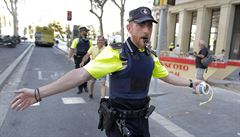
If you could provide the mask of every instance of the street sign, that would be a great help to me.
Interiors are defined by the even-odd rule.
[[[67,11],[67,21],[71,21],[72,19],[72,11]]]

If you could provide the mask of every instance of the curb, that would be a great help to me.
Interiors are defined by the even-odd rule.
[[[206,81],[213,84],[222,84],[220,85],[224,84],[227,84],[240,86],[240,82],[236,81],[226,80],[218,80],[210,79]]]
[[[68,52],[62,49],[57,46],[54,46],[54,48],[55,48],[61,52],[65,55],[68,56]],[[74,59],[72,57],[71,61],[74,62]]]
[[[54,46],[54,47],[62,52],[67,55],[68,53],[64,50],[58,47],[59,46]]]
[[[24,51],[18,58],[14,60],[14,62],[5,69],[0,75],[0,87],[1,89],[4,83],[7,79],[12,73],[15,69],[17,66],[22,60],[31,48],[32,48],[33,44],[30,44],[28,48],[25,50]]]
[[[227,89],[235,91],[238,91],[239,93],[240,86],[240,82],[236,81],[224,80],[217,80],[211,79],[207,81],[208,83],[214,85],[218,87]]]

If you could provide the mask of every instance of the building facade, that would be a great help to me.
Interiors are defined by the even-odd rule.
[[[160,18],[162,19],[166,19],[166,26],[167,30],[163,34],[166,42],[161,43],[161,50],[168,50],[168,46],[172,43],[179,44],[181,52],[190,53],[195,51],[198,52],[198,44],[199,40],[204,40],[209,49],[211,54],[214,55],[220,54],[223,48],[225,51],[225,56],[229,59],[240,60],[240,0],[176,0],[175,5],[173,6],[166,5],[160,6],[154,6],[153,11],[157,19],[161,22],[159,19],[160,12],[163,7],[166,11],[166,14],[162,14],[166,17]],[[155,25],[153,31],[154,33],[152,39],[154,48],[157,44],[157,38],[159,38],[158,32],[160,31],[159,26]]]

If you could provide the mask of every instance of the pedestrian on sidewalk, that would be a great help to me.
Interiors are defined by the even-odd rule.
[[[105,47],[105,38],[102,36],[98,36],[97,40],[97,44],[96,46],[92,46],[88,51],[86,55],[84,56],[80,65],[80,67],[83,67],[84,66],[86,61],[90,58],[92,59],[90,60],[94,60],[97,56],[97,55],[101,53]],[[101,98],[104,98],[106,93],[106,84],[105,86],[106,80],[106,76],[103,77],[99,79],[98,79],[100,83],[100,92]],[[88,87],[89,95],[89,99],[92,99],[93,97],[94,85],[96,81],[95,77],[94,79],[88,81]]]
[[[92,41],[87,38],[87,35],[89,30],[85,27],[80,27],[79,30],[80,36],[72,41],[71,47],[69,51],[68,58],[68,60],[71,60],[72,56],[74,57],[75,69],[80,68],[80,64],[83,58],[87,53],[88,49],[92,46]],[[82,91],[84,88],[85,92],[88,92],[87,83],[88,82],[84,82],[84,83],[78,86],[78,90],[77,94],[83,93],[82,92]],[[84,62],[86,64],[90,61],[88,60]],[[74,51],[76,51],[75,53],[74,55]]]
[[[199,49],[198,55],[195,51],[194,54],[195,58],[196,57],[195,61],[196,69],[196,79],[200,80],[204,80],[203,74],[204,74],[205,69],[207,69],[207,67],[202,64],[201,60],[206,57],[207,57],[209,53],[208,54],[208,49],[207,49],[205,41],[201,40],[200,40],[198,45],[200,50]]]
[[[160,79],[168,83],[178,86],[184,86],[194,88],[202,81],[198,80],[194,81],[173,75],[168,72],[164,66],[160,63],[158,58],[155,53],[147,48],[146,47],[145,43],[150,40],[152,31],[153,23],[158,23],[154,19],[149,8],[145,7],[140,7],[129,12],[129,16],[127,28],[130,36],[125,42],[121,44],[117,43],[106,47],[95,59],[91,61],[82,68],[76,69],[69,72],[56,81],[47,85],[35,89],[27,89],[29,88],[20,89],[16,92],[17,95],[13,100],[11,105],[12,109],[18,110],[24,110],[32,104],[41,101],[41,99],[67,90],[77,86],[93,78],[98,79],[111,73],[110,78],[109,99],[102,99],[100,104],[99,113],[100,119],[98,129],[105,129],[106,135],[109,137],[120,137],[124,136],[135,137],[150,137],[148,119],[149,116],[154,109],[152,106],[149,107],[150,98],[148,96],[149,86],[152,76]]]

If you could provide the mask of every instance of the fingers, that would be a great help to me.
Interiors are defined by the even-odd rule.
[[[24,88],[26,89],[21,89],[13,92],[16,94],[17,94],[15,98],[11,101],[11,108],[17,111],[26,109],[27,107],[36,102],[34,94],[34,91],[32,89],[28,89]]]
[[[20,100],[22,95],[20,94],[16,96],[11,102],[11,105],[13,108],[18,101],[19,100]]]
[[[29,107],[31,104],[31,102],[29,101],[27,102],[21,107],[20,111],[22,111]]]
[[[15,102],[12,103],[11,108],[17,111],[19,110],[19,106],[20,107],[23,105],[24,101],[24,100],[19,97],[18,98]]]
[[[35,103],[35,101],[31,101],[31,99],[21,99],[17,100],[14,104],[12,104],[11,108],[16,111],[22,111],[29,107],[31,104]]]

